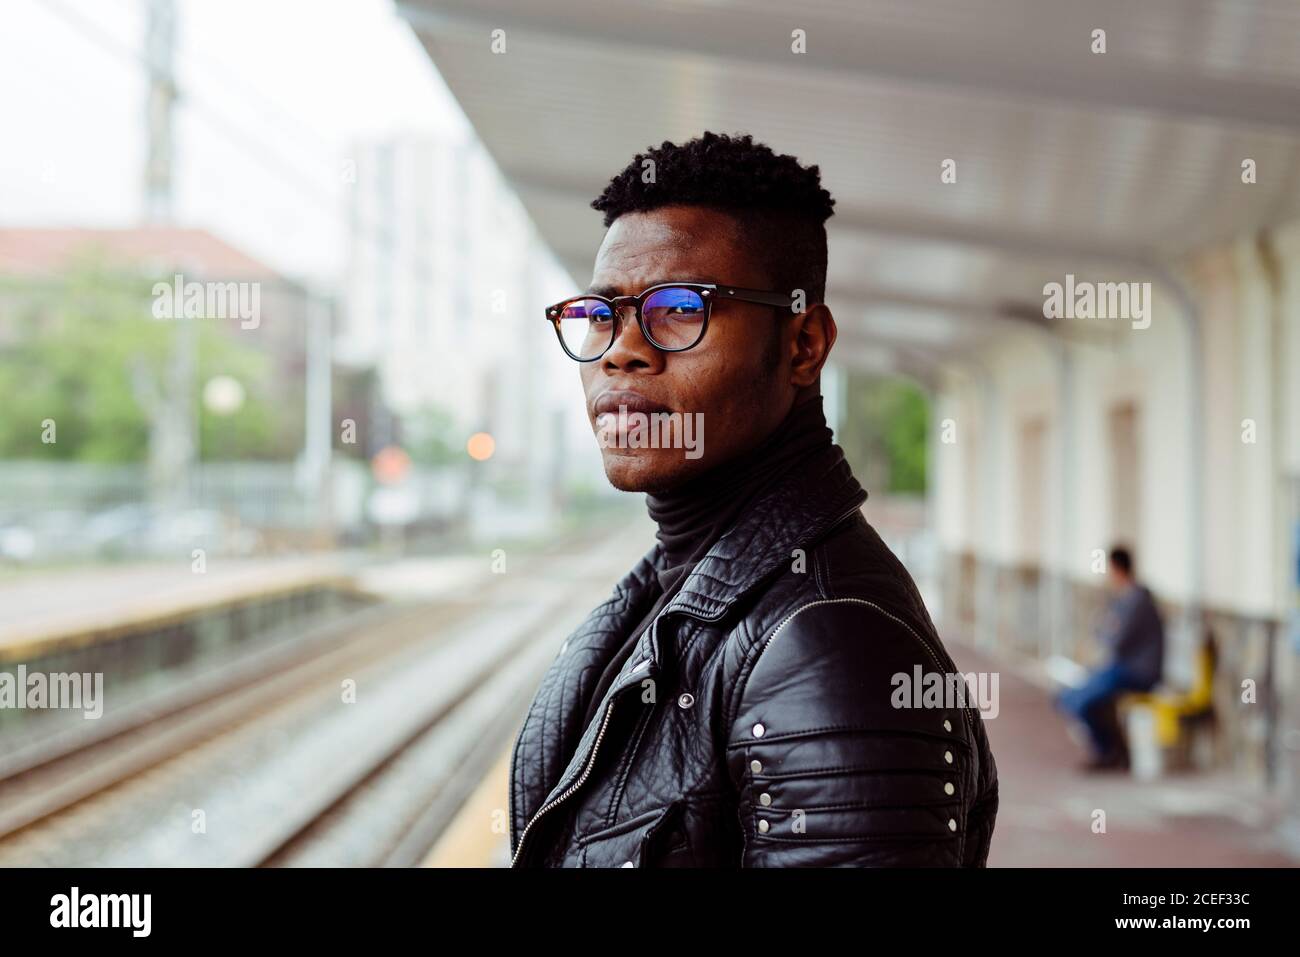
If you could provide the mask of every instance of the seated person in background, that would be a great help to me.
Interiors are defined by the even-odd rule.
[[[1112,721],[1111,701],[1124,691],[1148,691],[1160,681],[1163,663],[1164,635],[1161,618],[1150,591],[1134,579],[1131,554],[1124,547],[1114,547],[1109,554],[1109,581],[1112,593],[1097,636],[1109,651],[1108,661],[1079,687],[1064,689],[1055,699],[1059,708],[1086,726],[1094,753],[1085,768],[1096,769],[1122,766],[1125,762],[1123,744]]]

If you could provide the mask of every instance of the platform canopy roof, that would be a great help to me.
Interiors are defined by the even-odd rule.
[[[838,205],[831,221],[828,299],[841,323],[840,357],[858,366],[921,372],[991,336],[1042,324],[1043,282],[1094,272],[1112,279],[1149,279],[1150,264],[1300,216],[1300,4],[1292,0],[979,0],[546,0],[400,0],[399,5],[484,143],[575,280],[585,285],[604,228],[589,202],[635,153],[666,139],[680,141],[705,131],[748,133],[819,168]],[[941,163],[956,160],[957,183],[941,183]],[[1242,162],[1255,162],[1257,183],[1242,183]],[[493,53],[494,30],[505,30],[505,53]],[[794,30],[806,37],[806,53],[792,53]],[[1105,53],[1094,52],[1096,30],[1105,30]]]

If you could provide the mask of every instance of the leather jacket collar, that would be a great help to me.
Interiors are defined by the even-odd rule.
[[[815,540],[849,514],[858,510],[869,495],[855,479],[841,449],[833,444],[801,466],[754,503],[694,567],[677,594],[662,613],[681,612],[710,622],[724,617],[732,605],[792,558],[792,550]],[[657,546],[648,556],[656,568],[662,566],[662,549]]]
[[[846,517],[858,511],[869,496],[855,478],[839,446],[833,444],[796,469],[753,503],[731,529],[724,533],[692,570],[676,595],[658,615],[684,614],[707,622],[724,618],[733,605],[792,559],[794,549],[807,546]],[[663,661],[657,642],[658,628],[651,626],[641,637],[633,660],[648,660],[656,671]],[[657,542],[628,576],[631,580],[644,573],[646,564],[655,569],[666,567],[663,546]],[[609,693],[620,691],[626,682],[617,682]]]

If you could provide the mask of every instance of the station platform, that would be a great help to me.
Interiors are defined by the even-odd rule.
[[[1050,689],[1019,671],[962,645],[949,645],[955,661],[963,671],[1000,671],[1000,712],[985,723],[999,773],[1000,806],[988,866],[1103,867],[1295,867],[1300,861],[1279,848],[1277,833],[1284,809],[1279,803],[1223,772],[1177,774],[1154,781],[1142,781],[1125,772],[1088,773],[1079,769],[1086,755],[1068,732],[1066,719],[1053,708]],[[1106,833],[1093,833],[1094,811],[1105,811]]]
[[[347,588],[356,562],[345,554],[274,558],[209,560],[200,573],[188,561],[137,563],[119,566],[98,565],[49,571],[19,572],[0,578],[0,660],[18,660],[91,643],[125,630],[174,621],[226,604],[284,594],[314,587]]]

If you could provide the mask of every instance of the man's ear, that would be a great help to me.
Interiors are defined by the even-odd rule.
[[[795,315],[792,321],[793,351],[791,370],[791,384],[802,389],[817,382],[822,367],[828,358],[837,336],[837,326],[828,305],[820,303],[810,306],[805,312]]]

